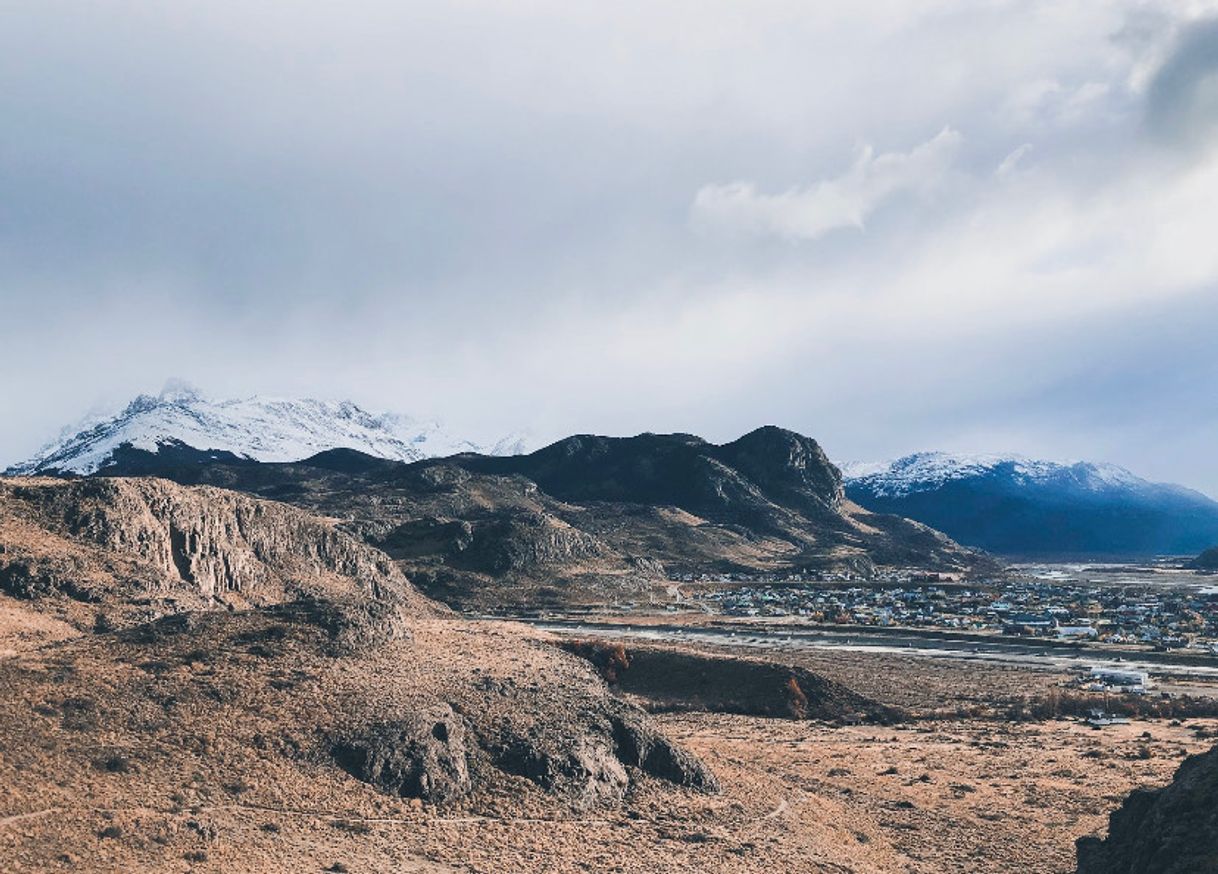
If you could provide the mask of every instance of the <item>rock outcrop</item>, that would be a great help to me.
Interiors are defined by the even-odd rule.
[[[305,597],[339,599],[358,594],[373,602],[392,603],[408,610],[430,612],[436,608],[416,592],[388,557],[328,522],[292,507],[210,487],[187,488],[164,480],[140,479],[0,479],[0,529],[4,534],[0,563],[0,590],[17,597],[36,598],[60,594],[78,602],[105,605],[111,616],[126,612],[140,619],[185,609],[243,609],[295,601]]]
[[[391,794],[440,802],[453,800],[467,793],[471,787],[464,724],[448,704],[439,704],[412,714],[400,722],[370,726],[359,735],[339,740],[333,747],[334,758],[344,769],[357,778]]]
[[[1078,874],[1213,874],[1218,868],[1218,747],[1205,753],[1187,758],[1180,766],[1170,784],[1160,789],[1135,789],[1110,816],[1107,838],[1085,837],[1077,841]]]

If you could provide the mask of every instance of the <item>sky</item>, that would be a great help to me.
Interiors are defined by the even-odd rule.
[[[316,396],[438,419],[478,441],[524,428],[541,443],[574,432],[686,431],[722,441],[769,422],[815,436],[835,459],[881,459],[927,448],[1108,461],[1218,495],[1218,1],[890,0],[850,4],[761,0],[626,0],[610,4],[545,0],[357,1],[0,2],[0,466],[28,456],[69,422],[180,377],[217,396]]]

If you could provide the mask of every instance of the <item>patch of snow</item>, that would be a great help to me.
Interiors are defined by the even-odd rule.
[[[140,395],[115,416],[93,416],[64,431],[29,460],[11,467],[4,473],[18,475],[54,470],[85,475],[96,472],[111,461],[114,451],[124,444],[154,453],[163,444],[178,442],[202,451],[228,452],[240,457],[265,462],[298,461],[329,449],[348,448],[378,457],[408,462],[460,453],[515,454],[527,451],[527,436],[512,434],[486,447],[450,434],[438,422],[418,420],[401,414],[369,412],[348,401],[254,397],[231,400],[211,400],[186,383],[172,380],[158,396]]]
[[[1002,476],[1020,485],[1065,484],[1094,491],[1140,489],[1152,484],[1116,464],[1077,462],[1064,463],[1035,459],[1016,454],[960,454],[940,452],[919,452],[886,462],[849,462],[839,465],[848,484],[865,488],[877,497],[897,497],[917,492],[936,490],[948,482],[976,478]]]

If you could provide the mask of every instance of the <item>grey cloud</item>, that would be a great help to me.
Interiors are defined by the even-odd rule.
[[[1152,79],[1147,93],[1146,120],[1151,131],[1161,138],[1189,145],[1195,145],[1212,137],[1218,130],[1218,19],[1207,19],[1188,25],[1180,34],[1170,54]]]
[[[258,392],[348,397],[369,408],[391,408],[445,420],[475,438],[529,426],[541,436],[583,431],[687,430],[729,438],[764,420],[788,424],[830,441],[838,456],[890,454],[948,443],[963,430],[1025,435],[1005,447],[1052,454],[1108,432],[1072,419],[1068,435],[1052,426],[1069,408],[1118,410],[1120,389],[1112,380],[1071,380],[1079,356],[1123,374],[1085,335],[1088,320],[1125,305],[1130,326],[1153,293],[1213,288],[1214,272],[1169,246],[1137,278],[1140,291],[1114,292],[1111,259],[1149,249],[1167,222],[1185,255],[1203,256],[1205,204],[1155,200],[1170,182],[1139,163],[1137,114],[1125,102],[1132,54],[1106,38],[1147,4],[1040,0],[1036,15],[1024,4],[897,0],[876,6],[802,0],[571,4],[561,0],[7,3],[0,32],[0,465],[26,454],[97,401],[119,403],[180,373],[219,396]],[[723,237],[690,232],[690,197],[707,183],[751,180],[745,201],[768,233]],[[948,121],[961,132],[945,182],[931,199],[914,195],[938,178],[942,163],[900,163]],[[1009,98],[1044,80],[1059,83],[1070,112],[1008,113]],[[1135,466],[1152,457],[1149,423],[1107,455]],[[1164,410],[1195,391],[1151,370],[1144,397],[1161,387]],[[1218,465],[1177,452],[1198,481],[1218,479]],[[1033,150],[1006,179],[993,169],[1027,142]],[[850,176],[852,147],[870,141],[880,150]],[[829,210],[817,179],[836,184],[841,204]],[[1103,235],[1136,225],[1143,236],[1135,244]],[[821,233],[865,221],[867,233]],[[1160,11],[1163,32],[1178,18],[1171,5]],[[1161,327],[1145,328],[1148,342],[1171,336]],[[817,243],[792,246],[773,229]],[[1196,312],[1198,331],[1218,316]]]

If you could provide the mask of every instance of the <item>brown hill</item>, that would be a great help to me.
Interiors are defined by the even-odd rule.
[[[135,866],[159,871],[193,854],[228,853],[227,870],[247,869],[237,848],[259,844],[246,839],[216,842],[207,832],[208,813],[219,806],[248,811],[300,811],[317,804],[375,810],[378,798],[456,805],[476,811],[535,798],[578,808],[619,801],[635,782],[653,777],[696,789],[714,789],[714,775],[656,731],[645,713],[613,696],[591,667],[516,625],[465,622],[419,595],[384,554],[299,509],[212,488],[191,488],[153,479],[65,481],[0,479],[0,810],[24,823],[5,853],[5,870],[48,870],[59,865],[101,871]],[[281,849],[269,871],[308,847]]]

